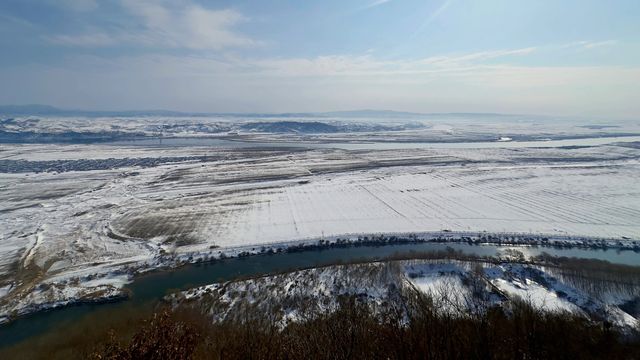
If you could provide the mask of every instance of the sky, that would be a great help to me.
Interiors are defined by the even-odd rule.
[[[289,112],[376,109],[421,112],[483,112],[640,119],[640,1],[636,0],[258,0],[1,0],[0,13],[0,104],[47,104],[65,108],[93,110],[161,109],[200,112]]]

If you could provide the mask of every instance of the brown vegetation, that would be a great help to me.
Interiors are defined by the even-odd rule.
[[[408,319],[399,315],[405,312],[400,309],[383,314],[373,314],[367,306],[350,297],[341,299],[341,305],[337,311],[302,323],[292,323],[283,329],[278,329],[268,315],[251,314],[244,322],[235,321],[212,324],[206,318],[187,311],[163,311],[154,315],[129,339],[118,339],[114,336],[98,345],[91,355],[93,359],[371,359],[379,358],[390,359],[565,359],[632,359],[640,357],[640,340],[623,336],[605,324],[596,324],[582,317],[564,313],[541,312],[522,302],[517,302],[506,312],[496,307],[482,315],[465,317],[451,316],[435,310],[429,297],[418,295],[412,301],[413,305]]]
[[[112,311],[76,322],[71,326],[61,326],[64,330],[33,339],[0,352],[0,358],[86,359],[357,359],[362,358],[419,359],[640,359],[640,338],[638,334],[622,333],[605,321],[592,321],[582,315],[558,312],[544,312],[516,299],[503,307],[492,307],[489,303],[476,306],[465,305],[455,311],[442,311],[442,303],[457,304],[455,292],[445,290],[428,296],[418,291],[397,293],[402,298],[375,309],[355,296],[340,297],[336,311],[318,314],[312,306],[304,307],[298,318],[307,320],[282,324],[277,310],[258,306],[247,306],[237,309],[234,315],[217,322],[211,320],[227,309],[213,305],[203,307],[182,305],[175,309],[161,308],[154,313],[151,305],[126,308],[118,312]],[[590,287],[587,279],[593,277],[604,283],[610,280],[617,291],[621,288],[637,290],[637,268],[610,264],[594,260],[586,261],[564,258],[539,257],[535,262],[546,267],[553,267],[555,272],[586,288]],[[461,255],[451,251],[438,254],[410,254],[415,257],[444,261]],[[478,279],[482,272],[481,263],[496,260],[464,258],[475,263],[473,271],[479,275],[468,280]],[[472,290],[480,288],[480,284],[467,284]],[[398,254],[394,258],[407,258]]]

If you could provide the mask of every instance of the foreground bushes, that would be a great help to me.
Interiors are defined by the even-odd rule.
[[[143,322],[133,337],[119,338],[113,333],[108,340],[96,339],[97,345],[90,357],[95,359],[415,359],[640,359],[640,340],[635,336],[624,336],[607,324],[596,324],[578,316],[565,313],[551,313],[539,311],[522,302],[516,302],[506,311],[496,308],[484,314],[462,318],[450,316],[434,309],[428,297],[416,296],[410,309],[394,309],[385,314],[372,314],[368,306],[361,304],[354,298],[342,298],[338,311],[303,322],[293,323],[282,329],[278,328],[268,314],[248,313],[245,321],[211,324],[206,317],[188,310],[162,310]]]

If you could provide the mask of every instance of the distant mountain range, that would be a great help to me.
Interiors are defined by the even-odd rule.
[[[317,117],[363,118],[376,119],[425,118],[440,117],[454,118],[459,117],[515,117],[519,115],[513,115],[486,113],[421,113],[405,112],[389,110],[373,110],[372,109],[346,111],[295,113],[227,113],[185,112],[166,110],[143,110],[121,111],[104,111],[82,110],[63,109],[47,105],[35,104],[28,105],[0,105],[0,116],[34,116],[38,115],[43,116],[84,116],[88,117],[117,116],[123,117],[136,116],[218,116],[245,117],[255,117],[264,118],[273,117],[284,118]]]

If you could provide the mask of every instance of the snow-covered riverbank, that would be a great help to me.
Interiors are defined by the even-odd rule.
[[[213,321],[246,319],[247,314],[244,309],[251,308],[262,313],[273,314],[275,321],[283,325],[291,321],[302,321],[336,309],[341,297],[352,296],[372,307],[375,312],[406,308],[412,292],[416,291],[429,296],[438,310],[461,316],[472,316],[495,306],[506,308],[516,299],[525,301],[537,308],[547,311],[566,311],[580,314],[599,320],[605,319],[622,328],[634,328],[637,324],[637,318],[621,309],[619,305],[640,297],[640,284],[636,284],[623,291],[613,288],[598,294],[590,293],[583,284],[561,276],[561,269],[506,262],[479,262],[444,260],[409,260],[397,262],[382,262],[322,267],[251,279],[218,283],[191,289],[167,298],[175,305],[193,306],[210,314]]]

